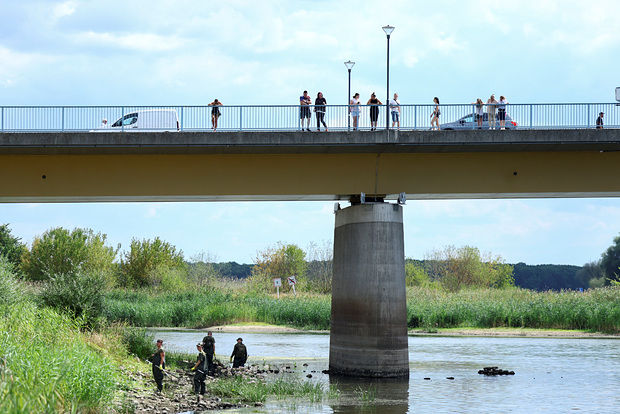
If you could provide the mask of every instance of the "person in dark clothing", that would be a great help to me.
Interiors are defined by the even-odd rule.
[[[207,361],[207,370],[204,372],[207,374],[211,374],[214,370],[214,366],[213,361],[215,353],[215,340],[212,335],[212,331],[208,331],[207,335],[203,339],[202,347],[203,351],[206,355]]]
[[[238,338],[231,355],[230,359],[233,363],[233,368],[237,368],[244,367],[245,363],[247,359],[247,351],[246,347],[243,343],[242,338]],[[233,360],[234,357],[234,362]]]
[[[163,389],[163,383],[165,364],[165,353],[162,347],[159,345],[157,351],[151,356],[150,360],[152,363],[152,370],[155,381],[157,385],[158,392],[161,392]]]
[[[321,92],[319,92],[315,101],[315,106],[314,110],[316,114],[317,126],[317,131],[320,131],[320,128],[321,122],[325,128],[325,131],[329,131],[328,130],[327,126],[324,120],[326,109],[326,104],[327,104],[326,100]]]
[[[599,129],[603,129],[603,119],[604,113],[602,112],[600,112],[599,116],[596,121],[596,128]]]
[[[196,345],[198,353],[197,357],[197,361],[195,365],[192,369],[192,371],[195,371],[193,382],[194,386],[194,390],[196,395],[204,395],[206,391],[205,383],[206,375],[206,356],[202,349],[202,345],[203,344],[199,343]]]

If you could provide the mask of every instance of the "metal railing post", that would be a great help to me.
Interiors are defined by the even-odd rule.
[[[530,129],[534,128],[533,127],[533,104],[529,104],[530,108]]]
[[[589,128],[590,126],[590,119],[591,111],[590,113],[591,105],[592,104],[587,104],[587,115],[586,124],[586,128]]]
[[[64,132],[65,120],[65,108],[63,105],[61,112],[61,131]]]
[[[243,119],[243,107],[241,106],[239,106],[239,131],[241,132],[243,129],[242,121]]]
[[[121,110],[121,131],[124,132],[124,108],[122,105]]]
[[[184,129],[184,106],[181,106],[180,109],[181,115],[180,120],[181,118],[180,125],[180,131],[183,131]]]

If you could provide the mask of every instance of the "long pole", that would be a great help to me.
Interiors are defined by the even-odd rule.
[[[348,69],[348,96],[347,101],[348,107],[347,105],[348,121],[348,129],[350,132],[351,113],[350,109],[351,89],[351,69]]]
[[[389,87],[389,73],[390,75],[389,67],[389,63],[390,61],[389,56],[390,34],[387,34],[387,89],[386,110],[386,129],[389,130],[389,122],[390,118],[389,105],[390,98]]]

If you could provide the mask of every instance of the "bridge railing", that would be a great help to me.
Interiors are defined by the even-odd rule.
[[[0,132],[35,132],[132,131],[136,125],[141,125],[138,130],[212,131],[212,107],[208,106],[0,106]],[[604,112],[604,128],[620,128],[620,109],[617,103],[554,103],[548,104],[507,104],[507,115],[517,124],[516,129],[562,129],[595,128],[599,112]],[[293,131],[302,129],[301,110],[300,105],[228,105],[218,107],[221,115],[218,119],[217,131]],[[400,108],[400,130],[429,130],[435,105],[429,104],[402,104]],[[474,104],[445,104],[439,106],[441,112],[439,122],[445,130],[449,123],[459,123],[459,129],[477,129]],[[354,129],[348,105],[326,105],[324,120],[331,131]],[[371,106],[361,105],[358,129],[371,130]],[[386,129],[386,105],[378,107],[377,129]],[[141,111],[149,113],[150,121],[146,124],[138,124],[133,116]],[[317,131],[317,114],[314,106],[310,106],[310,130]],[[178,127],[170,123],[165,111],[175,110],[179,121]],[[107,128],[100,128],[104,118],[108,120]],[[307,128],[307,121],[303,121],[303,129]],[[321,123],[320,130],[325,129]]]

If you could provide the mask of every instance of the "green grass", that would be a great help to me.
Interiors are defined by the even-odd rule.
[[[326,392],[325,386],[319,383],[295,379],[289,379],[279,378],[272,380],[266,380],[262,378],[250,377],[238,375],[231,378],[224,378],[207,384],[207,389],[210,394],[236,402],[263,402],[269,397],[273,397],[277,399],[296,398],[307,398],[312,402],[316,402],[320,401],[327,395],[332,395]]]
[[[68,412],[93,413],[98,412],[112,400],[118,380],[113,362],[92,349],[88,344],[75,321],[50,309],[37,309],[33,303],[23,303],[18,306],[0,306],[0,413],[61,413]]]
[[[581,330],[607,332],[620,332],[620,287],[607,287],[585,291],[537,292],[517,288],[503,289],[470,289],[452,293],[436,289],[418,288],[407,288],[407,319],[409,328],[420,328],[432,332],[441,329],[458,327],[491,328],[496,327]],[[111,321],[124,321],[135,326],[148,327],[152,326],[197,328],[222,324],[255,322],[309,329],[327,330],[330,326],[331,310],[331,299],[329,295],[300,296],[299,298],[285,297],[279,300],[269,295],[253,295],[239,291],[195,291],[179,294],[152,294],[142,291],[134,292],[115,291],[106,294],[104,315]]]
[[[280,325],[286,325],[308,329],[329,329],[331,313],[329,296],[323,296],[308,298],[284,298],[279,300],[266,295],[258,296],[240,293],[209,291],[197,291],[169,294],[150,294],[145,291],[119,291],[108,292],[105,297],[104,316],[110,321],[125,322],[133,326],[148,327],[181,327],[198,328],[216,325],[243,322],[259,322]]]

